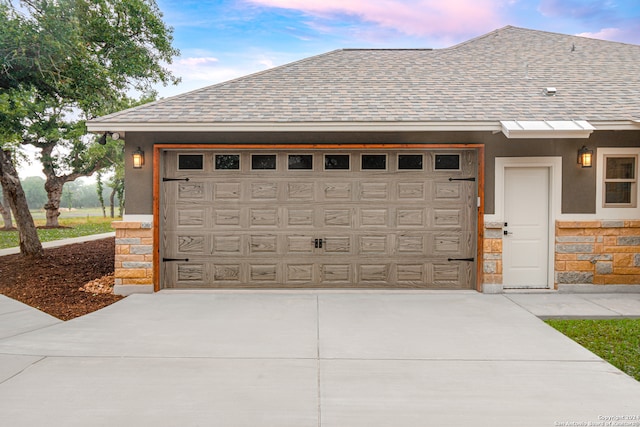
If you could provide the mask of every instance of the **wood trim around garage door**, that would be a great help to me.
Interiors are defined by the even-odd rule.
[[[484,225],[484,187],[485,183],[484,150],[484,144],[243,144],[155,144],[153,152],[153,206],[154,228],[153,233],[154,245],[153,278],[154,292],[160,290],[160,193],[160,167],[161,151],[171,149],[228,149],[243,150],[252,149],[261,150],[304,149],[310,150],[315,149],[333,149],[337,150],[366,149],[378,150],[389,149],[477,149],[478,170],[477,185],[479,202],[478,206],[477,227],[476,290],[481,293],[483,280],[483,247]]]

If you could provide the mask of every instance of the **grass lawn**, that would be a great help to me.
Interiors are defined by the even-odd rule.
[[[60,225],[71,228],[51,229],[39,229],[38,232],[41,242],[45,242],[62,239],[110,232],[114,231],[110,224],[115,220],[121,219],[105,218],[101,216],[90,216],[95,212],[79,210],[67,213],[63,211],[59,219]],[[15,247],[19,246],[19,240],[17,231],[0,231],[0,249]],[[43,226],[46,222],[44,219],[44,215],[34,212],[33,216],[36,226]]]
[[[610,319],[606,320],[546,320],[548,324],[629,375],[640,381],[640,319]]]

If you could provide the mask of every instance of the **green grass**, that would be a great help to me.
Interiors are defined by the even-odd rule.
[[[629,375],[640,381],[640,319],[611,319],[607,320],[546,320],[548,324]]]
[[[94,211],[83,211],[85,212],[74,211],[73,215],[67,215],[63,212],[59,219],[59,225],[71,228],[51,229],[39,229],[38,232],[41,242],[46,242],[63,239],[83,236],[111,232],[115,230],[111,227],[112,221],[120,219],[104,218],[101,216],[90,216]],[[19,240],[17,231],[0,231],[0,249],[15,247],[19,246]],[[41,226],[47,222],[43,219],[39,219],[40,215],[34,215],[36,226]]]

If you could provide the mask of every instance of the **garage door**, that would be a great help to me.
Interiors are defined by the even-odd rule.
[[[475,287],[476,221],[477,210],[476,189],[477,160],[475,150],[421,151],[346,151],[185,151],[163,151],[160,210],[161,218],[161,288],[229,288],[332,287],[461,289]]]

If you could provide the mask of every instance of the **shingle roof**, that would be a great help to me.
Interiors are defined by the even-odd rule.
[[[94,128],[112,123],[160,123],[167,124],[190,123],[413,122],[486,121],[517,120],[589,120],[612,121],[640,118],[640,46],[532,30],[509,26],[447,49],[348,49],[338,50],[100,118],[90,121]],[[556,87],[557,96],[548,96],[543,93],[545,87]]]

